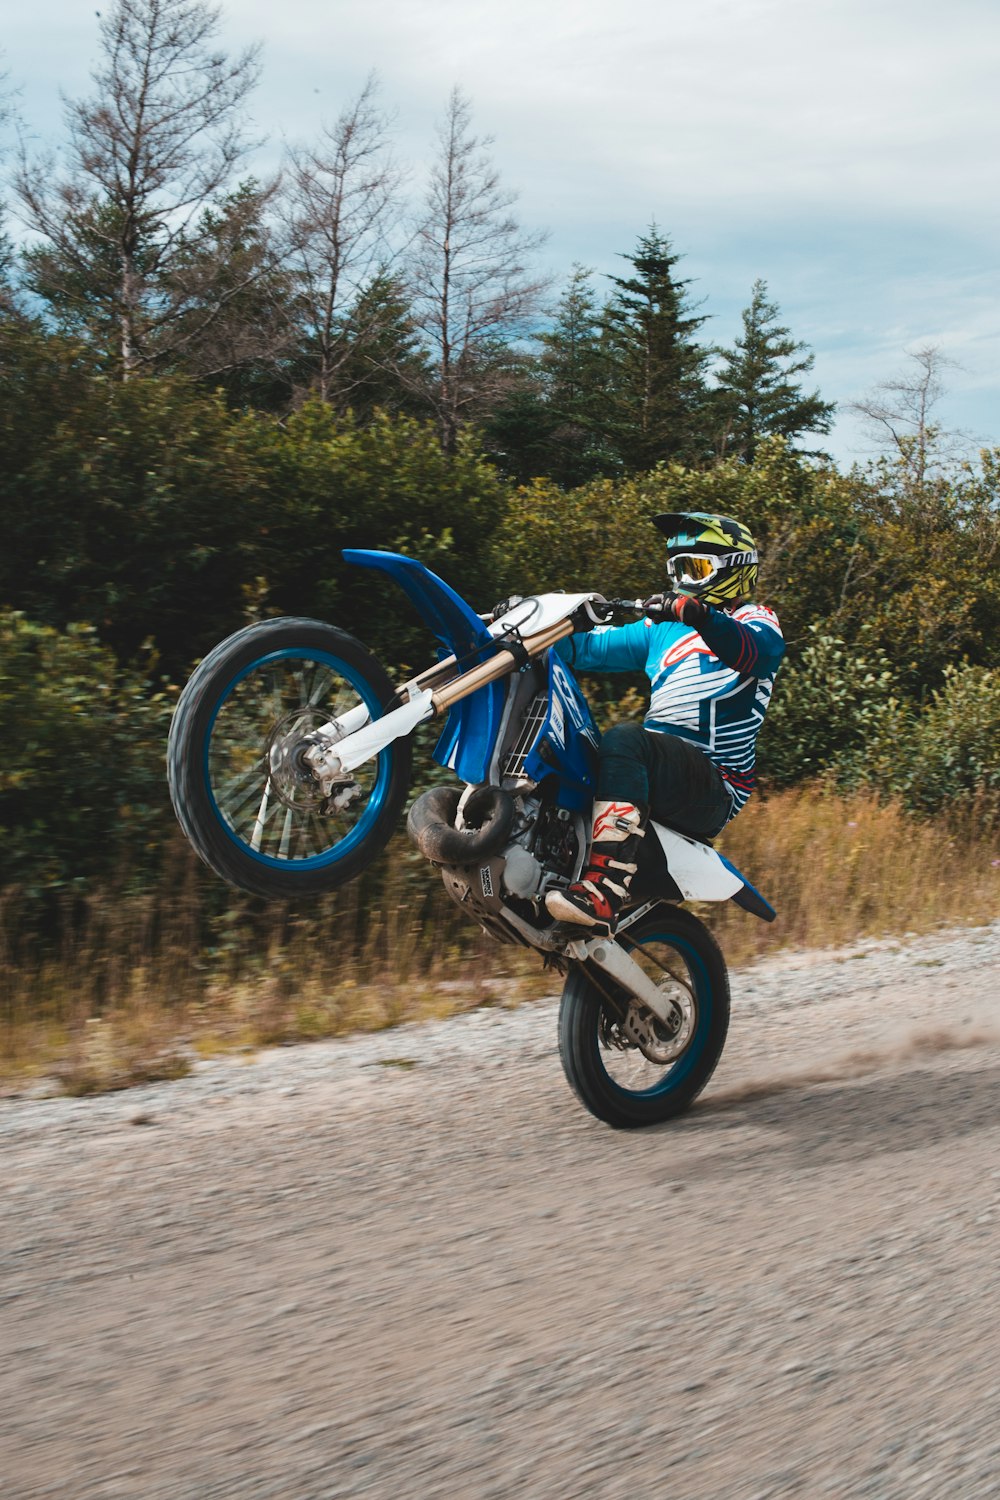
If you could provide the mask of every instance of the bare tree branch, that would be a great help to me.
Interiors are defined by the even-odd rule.
[[[11,272],[14,257],[11,243],[5,229],[7,203],[0,197],[0,315],[9,316],[14,314],[16,303],[16,295],[13,288]],[[0,70],[0,161],[5,160],[7,145],[2,133],[14,119],[13,95],[8,84],[8,75],[5,70]]]
[[[362,288],[388,273],[399,251],[390,243],[390,231],[398,221],[398,195],[403,177],[389,149],[390,119],[377,106],[378,83],[371,74],[358,95],[332,125],[324,126],[317,146],[289,148],[286,174],[287,227],[283,257],[297,284],[298,307],[314,369],[316,391],[323,401],[331,400],[342,367],[368,342],[374,342],[380,330],[375,326],[365,328],[349,318],[349,310],[363,305]]]
[[[418,228],[411,272],[417,325],[434,354],[436,377],[432,398],[443,448],[453,452],[462,420],[497,396],[506,377],[496,356],[497,346],[522,330],[537,308],[549,281],[532,273],[529,262],[546,236],[523,232],[510,211],[516,196],[505,191],[487,151],[493,141],[471,134],[471,104],[457,88],[452,92],[438,136],[438,153],[427,190],[425,214]]]
[[[911,363],[908,369],[876,385],[865,397],[847,404],[847,408],[862,418],[866,433],[879,449],[889,448],[902,463],[908,479],[918,488],[924,485],[936,467],[955,458],[971,441],[967,434],[954,430],[946,431],[933,420],[933,411],[946,392],[943,371],[962,368],[934,345],[926,345],[907,352]]]
[[[152,360],[162,358],[170,343],[164,332],[188,310],[170,282],[178,257],[191,249],[203,210],[221,196],[249,146],[242,127],[241,110],[259,76],[259,48],[251,47],[232,59],[212,47],[219,28],[219,10],[201,0],[116,0],[100,21],[101,60],[93,73],[94,96],[64,103],[69,137],[67,173],[59,174],[52,157],[32,158],[23,148],[15,185],[27,223],[44,241],[35,265],[65,297],[101,308],[106,324],[116,326],[120,372],[126,378]]]

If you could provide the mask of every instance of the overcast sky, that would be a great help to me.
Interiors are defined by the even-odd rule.
[[[494,137],[493,154],[526,228],[550,231],[542,257],[561,284],[574,260],[610,274],[652,220],[670,236],[710,320],[702,336],[730,344],[755,278],[763,276],[794,335],[816,352],[815,381],[825,398],[846,402],[906,366],[905,350],[933,342],[957,363],[941,416],[982,442],[1000,443],[1000,9],[993,0],[601,0],[232,0],[224,8],[224,40],[232,49],[262,40],[264,75],[253,104],[257,126],[274,138],[308,139],[377,71],[384,102],[396,115],[397,153],[418,174],[431,155],[434,128],[454,83],[472,99],[476,130]],[[4,61],[28,130],[54,144],[62,131],[59,95],[85,92],[98,38],[94,5],[80,0],[47,0],[7,18],[2,37]],[[864,454],[856,422],[843,414],[828,444],[841,462]]]

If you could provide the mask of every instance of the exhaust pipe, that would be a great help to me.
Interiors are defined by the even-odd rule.
[[[472,793],[465,802],[463,813],[464,828],[454,826],[462,793],[456,788],[434,787],[425,792],[412,804],[407,817],[407,833],[413,843],[426,858],[438,865],[470,865],[486,859],[499,852],[508,840],[515,818],[515,802],[510,794],[498,787],[484,786]]]

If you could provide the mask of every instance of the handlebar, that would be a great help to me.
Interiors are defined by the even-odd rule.
[[[645,600],[637,599],[630,599],[612,598],[604,601],[612,612],[627,612],[644,613],[646,608]]]
[[[592,596],[585,608],[590,612],[592,623],[607,623],[616,614],[622,613],[645,614],[651,600],[616,598],[606,598],[599,596]],[[502,618],[523,601],[522,596],[514,595],[496,604],[491,611],[482,614],[478,617],[489,624]]]

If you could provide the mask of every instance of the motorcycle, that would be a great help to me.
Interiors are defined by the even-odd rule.
[[[409,793],[413,734],[419,724],[445,718],[433,758],[456,776],[456,786],[433,786],[414,801],[406,818],[409,837],[438,870],[450,898],[496,940],[532,948],[564,976],[558,1024],[560,1058],[569,1083],[587,1110],[613,1127],[634,1128],[665,1121],[687,1109],[709,1081],[725,1045],[731,1003],[726,964],[710,931],[680,903],[730,900],[766,921],[776,912],[731,862],[709,845],[652,822],[623,915],[611,937],[551,919],[544,895],[578,878],[587,857],[599,735],[582,691],[553,646],[574,632],[582,610],[604,624],[625,611],[642,612],[641,600],[608,600],[596,593],[551,593],[512,599],[488,615],[478,615],[449,585],[414,559],[384,551],[344,550],[346,562],[380,571],[401,587],[440,641],[441,658],[413,679],[395,686],[363,643],[334,625],[286,617],[252,624],[219,644],[197,667],[177,703],[168,740],[168,777],[174,812],[197,854],[224,880],[253,894],[280,899],[326,892],[356,877],[373,862],[391,837]]]

